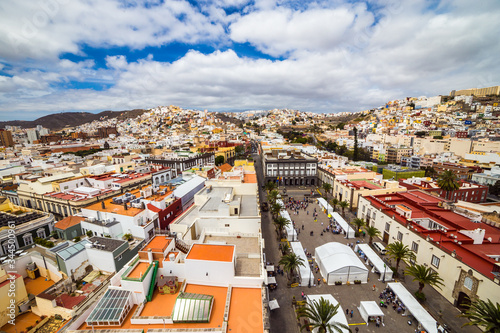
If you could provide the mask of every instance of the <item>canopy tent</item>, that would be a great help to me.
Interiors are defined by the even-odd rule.
[[[289,221],[289,225],[285,226],[285,230],[287,235],[287,240],[289,241],[293,241],[297,240],[297,235],[296,231],[293,226],[293,223],[291,219],[289,214],[285,208],[280,211],[280,215],[284,218]],[[282,201],[283,200],[277,200],[275,201],[279,204],[284,208],[285,207]]]
[[[274,300],[269,301],[269,306],[270,310],[272,310],[280,308],[280,307],[277,300],[276,299],[272,299]]]
[[[267,283],[268,285],[272,284],[276,284],[276,278],[272,276],[271,277],[267,277]]]
[[[343,230],[346,234],[347,238],[354,238],[355,236],[355,232],[344,219],[341,215],[336,212],[334,212],[333,211],[332,216],[335,221]]]
[[[361,280],[361,283],[366,283],[368,279],[368,270],[351,248],[343,244],[334,242],[331,242],[315,248],[315,257],[322,275],[329,285],[333,285],[338,281],[345,283],[348,281],[352,283],[357,280]]]
[[[266,267],[266,271],[269,272],[274,272],[275,270],[275,269],[274,265],[267,265]]]
[[[323,209],[327,211],[325,212],[329,215],[333,213],[333,207],[329,204],[328,203],[324,198],[319,198],[317,199],[319,204],[322,208]]]
[[[319,302],[322,297],[334,306],[336,306],[339,302],[330,294],[318,294],[316,295],[307,295],[307,303],[310,304],[314,301]],[[348,326],[347,317],[346,319],[345,313],[341,306],[339,306],[337,313],[333,316],[329,322],[329,323],[334,322],[340,323],[345,325]],[[341,328],[341,332],[347,333],[350,332],[346,329]]]
[[[383,322],[384,313],[382,311],[375,301],[361,301],[360,303],[360,307],[358,308],[363,319],[368,325],[370,320],[372,318],[380,317],[382,322]]]
[[[436,321],[421,305],[413,296],[402,284],[398,282],[388,283],[387,285],[398,297],[400,301],[404,304],[406,308],[405,313],[410,312],[411,314],[428,333],[438,333],[437,328]]]
[[[309,264],[308,259],[305,254],[305,252],[300,242],[290,242],[291,249],[293,253],[294,253],[302,259],[304,260],[304,266],[299,266],[300,284],[300,286],[308,286],[309,284],[313,284],[312,279],[313,281],[313,277]]]
[[[367,261],[371,262],[374,266],[374,270],[380,273],[380,280],[387,281],[391,281],[393,278],[393,273],[392,269],[385,264],[385,263],[368,244],[356,244],[355,251],[361,250],[367,258]]]

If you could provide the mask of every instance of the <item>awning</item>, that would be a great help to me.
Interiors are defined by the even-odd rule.
[[[269,301],[269,306],[270,310],[272,310],[280,308],[280,307],[277,300],[276,299],[272,299],[274,300]]]
[[[267,278],[268,282],[268,286],[270,284],[276,284],[276,278],[274,277],[269,277]]]
[[[266,271],[270,272],[275,271],[274,265],[270,265],[266,266]]]

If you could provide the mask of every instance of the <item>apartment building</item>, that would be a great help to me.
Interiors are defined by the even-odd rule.
[[[365,219],[370,226],[374,226],[382,232],[383,242],[387,244],[400,241],[414,251],[416,257],[415,262],[430,267],[437,272],[444,281],[443,289],[435,289],[456,306],[462,309],[462,305],[478,299],[490,299],[497,300],[500,293],[500,268],[498,264],[500,237],[500,230],[480,222],[472,221],[463,215],[454,212],[446,208],[442,199],[420,190],[413,190],[407,192],[361,197],[358,206],[358,217]]]
[[[386,162],[392,164],[400,164],[401,162],[401,158],[404,156],[408,156],[408,157],[413,155],[413,148],[408,148],[400,147],[402,148],[396,147],[390,147],[385,151],[387,151],[386,156]]]
[[[12,136],[12,132],[7,130],[1,129],[0,130],[0,146],[9,147],[13,147],[14,145],[13,139]]]
[[[213,152],[205,153],[196,153],[181,151],[183,152],[175,152],[166,154],[163,156],[157,156],[146,158],[145,162],[149,164],[156,164],[168,167],[175,170],[177,174],[181,174],[184,171],[196,166],[198,167],[215,163],[215,155]]]
[[[433,166],[437,173],[441,173],[445,171],[452,171],[459,178],[457,179],[466,180],[471,180],[472,176],[477,170],[477,169],[473,167],[469,167],[454,163],[449,163],[444,162],[440,163],[434,163]]]
[[[418,177],[398,181],[400,182],[398,183],[409,190],[419,189],[435,195],[437,195],[444,199],[456,202],[458,201],[462,201],[474,203],[480,203],[485,202],[488,194],[489,186],[478,185],[461,180],[459,189],[448,193],[440,188],[437,182],[427,177]]]

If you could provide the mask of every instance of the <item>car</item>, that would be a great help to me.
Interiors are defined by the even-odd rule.
[[[385,248],[382,243],[378,242],[373,242],[373,248],[377,251],[382,255],[386,255],[386,251],[387,252]]]

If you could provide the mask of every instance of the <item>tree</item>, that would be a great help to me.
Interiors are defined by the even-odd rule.
[[[237,156],[238,154],[238,156],[243,154],[245,150],[243,145],[238,145],[236,146],[235,147],[235,152]]]
[[[358,161],[359,157],[358,139],[358,131],[356,127],[355,126],[353,130],[354,134],[354,146],[353,157],[353,161]]]
[[[436,170],[431,166],[428,166],[424,168],[425,172],[425,176],[428,177],[435,178],[438,174]]]
[[[220,165],[224,164],[225,161],[224,156],[220,155],[215,158],[215,162],[216,166],[220,166]]]
[[[500,195],[500,180],[497,180],[494,185],[490,185],[489,189],[489,193],[496,196]]]
[[[274,224],[276,228],[279,233],[280,236],[284,228],[290,224],[290,221],[285,218],[281,216],[279,216],[274,220]]]
[[[276,203],[276,201],[279,195],[279,192],[277,190],[273,190],[271,191],[270,191],[268,195],[268,199],[271,203],[272,204]]]
[[[401,260],[406,261],[414,258],[415,256],[414,252],[407,246],[402,243],[401,241],[396,241],[396,242],[388,244],[387,248],[386,248],[388,256],[396,260],[396,276],[398,275],[398,271],[400,262]]]
[[[294,276],[294,273],[296,269],[300,266],[301,266],[305,267],[304,260],[300,257],[298,256],[294,253],[289,253],[281,257],[279,264],[283,266],[283,270],[286,271],[289,279]]]
[[[449,170],[442,172],[438,177],[437,182],[438,186],[447,193],[446,195],[446,199],[450,200],[449,196],[451,191],[458,190],[460,186],[458,182],[458,179],[456,175],[453,171]]]
[[[369,238],[369,244],[372,244],[373,238],[373,237],[377,237],[381,235],[381,233],[376,227],[372,226],[367,226],[369,227],[365,227],[366,233],[368,234]]]
[[[405,273],[413,277],[413,281],[417,281],[419,284],[419,288],[418,293],[422,293],[423,288],[427,284],[441,289],[440,285],[444,285],[443,280],[438,273],[433,271],[430,267],[425,267],[424,265],[420,265],[416,265],[410,266],[406,269]]]
[[[342,213],[345,217],[345,208],[348,208],[349,207],[349,203],[346,201],[342,201],[338,203],[340,204],[339,205],[342,209]]]
[[[331,304],[329,301],[321,297],[319,301],[314,300],[297,310],[297,318],[307,318],[309,322],[300,327],[301,331],[308,328],[313,332],[316,328],[318,333],[335,332],[343,333],[342,329],[348,330],[350,332],[350,328],[346,325],[332,320],[337,313],[340,306],[340,302],[336,305]]]
[[[277,185],[274,181],[271,181],[265,184],[266,191],[270,192],[275,189],[276,189]]]
[[[333,198],[331,202],[333,206],[334,211],[336,211],[336,207],[339,203],[339,200],[337,198]]]
[[[332,185],[330,184],[325,182],[322,186],[325,191],[325,198],[329,197],[328,196],[328,192],[332,189]]]
[[[359,231],[361,228],[362,227],[366,225],[366,222],[361,218],[356,218],[351,222],[357,227],[355,231],[355,234],[359,236]]]
[[[468,318],[471,321],[462,326],[479,326],[485,332],[492,332],[490,333],[500,332],[500,304],[498,303],[494,304],[489,298],[487,301],[479,300],[471,303],[470,307],[465,313],[459,316]]]
[[[280,212],[282,209],[282,208],[281,204],[277,203],[275,203],[271,205],[270,210],[273,216],[277,217]]]

